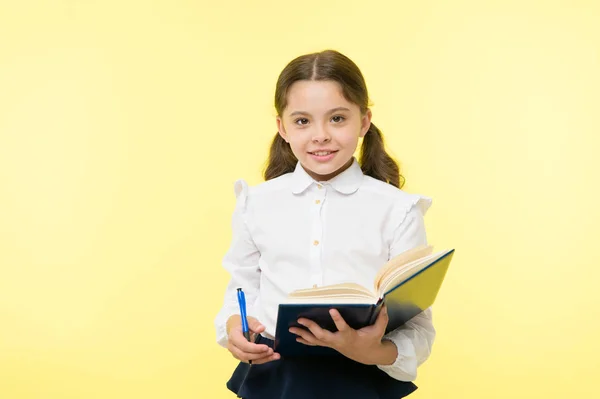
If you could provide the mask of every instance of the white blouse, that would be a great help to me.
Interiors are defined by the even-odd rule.
[[[363,174],[355,158],[351,167],[329,181],[315,182],[298,163],[294,171],[250,188],[243,179],[235,182],[236,204],[232,219],[232,242],[223,260],[223,266],[232,276],[225,292],[224,303],[215,320],[217,342],[225,348],[227,344],[226,321],[232,314],[239,314],[236,288],[241,287],[245,291],[248,315],[257,318],[266,328],[263,336],[274,339],[278,307],[292,290],[346,282],[355,282],[368,288],[372,287],[377,270],[393,256],[427,242],[423,216],[431,204],[431,198],[407,193],[393,186]],[[416,379],[418,366],[429,357],[435,336],[430,307],[385,337],[395,343],[399,351],[395,364],[377,366],[395,379],[409,381]]]

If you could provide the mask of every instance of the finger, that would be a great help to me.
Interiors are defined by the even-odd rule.
[[[382,309],[379,314],[376,320],[375,325],[376,329],[380,331],[385,330],[389,321],[388,313],[387,310],[387,306],[383,305]]]
[[[256,344],[247,340],[239,329],[235,329],[230,332],[229,340],[233,345],[241,350],[241,351],[251,353],[264,353],[270,349],[267,345],[261,344]]]
[[[312,346],[318,346],[318,344],[316,344],[309,342],[304,339],[300,337],[299,337],[295,339],[297,340],[296,341],[305,345]]]
[[[256,319],[252,317],[248,317],[248,326],[251,331],[258,334],[263,332],[264,331],[266,327],[262,324]]]
[[[267,362],[279,360],[281,358],[280,354],[276,353],[271,354],[273,355],[268,356],[255,360],[253,360],[253,364],[260,364],[267,363]]]
[[[239,350],[229,341],[227,345],[227,348],[235,359],[241,360],[239,357]]]
[[[318,340],[316,338],[311,332],[304,329],[291,327],[289,330],[290,332],[297,335],[298,337],[311,344],[316,345],[318,344]]]
[[[251,353],[245,352],[234,346],[231,346],[229,349],[233,356],[237,359],[244,362],[252,361],[253,363],[261,359],[271,357],[273,353],[272,349],[264,353]]]
[[[338,331],[343,332],[349,329],[351,329],[350,328],[341,315],[336,309],[330,309],[330,314],[338,330]]]
[[[312,321],[307,319],[298,319],[298,323],[308,328],[309,330],[314,336],[318,340],[324,342],[330,342],[333,337],[333,333],[320,327],[319,325]]]

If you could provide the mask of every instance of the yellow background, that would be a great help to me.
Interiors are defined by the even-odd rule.
[[[391,152],[401,161],[408,190],[435,198],[427,220],[430,241],[439,248],[454,247],[458,250],[434,311],[438,336],[431,359],[420,370],[416,398],[598,398],[600,363],[600,280],[598,180],[600,139],[600,3],[593,1],[319,1],[50,1],[2,1],[0,8],[0,399],[101,398],[232,398],[224,384],[236,362],[215,343],[213,323],[227,278],[219,263],[229,244],[234,180],[242,177],[257,185],[275,125],[272,100],[277,73],[296,55],[328,48],[339,49],[357,62],[366,77],[373,102],[374,122],[384,131]]]

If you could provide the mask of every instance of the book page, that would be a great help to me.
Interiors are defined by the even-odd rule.
[[[412,262],[405,265],[402,268],[394,270],[383,277],[380,283],[379,294],[381,297],[388,291],[411,277],[435,262],[450,251],[445,250],[428,256],[424,258],[417,259]]]
[[[312,296],[300,297],[288,297],[285,304],[312,304],[337,305],[354,304],[373,305],[377,303],[378,299],[372,296],[356,295],[349,294],[345,295],[338,295],[318,296],[310,297]]]
[[[375,293],[356,283],[343,283],[339,284],[296,290],[289,294],[287,303],[370,303],[376,300],[378,297]]]
[[[433,250],[433,246],[421,245],[402,253],[391,259],[380,269],[375,278],[374,285],[375,292],[381,292],[380,288],[382,284],[382,280],[392,273],[397,273],[397,270],[405,269],[411,263],[418,259],[424,258],[430,255]]]
[[[367,296],[373,296],[374,293],[361,285],[354,283],[341,283],[337,284],[303,289],[296,290],[289,294],[290,297],[297,297],[316,296],[348,294]]]

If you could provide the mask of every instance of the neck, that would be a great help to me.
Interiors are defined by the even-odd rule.
[[[330,180],[340,174],[346,170],[353,164],[354,159],[355,158],[351,157],[348,162],[341,167],[337,170],[329,174],[325,175],[323,175],[317,174],[301,165],[306,172],[310,176],[316,181],[321,182]]]

